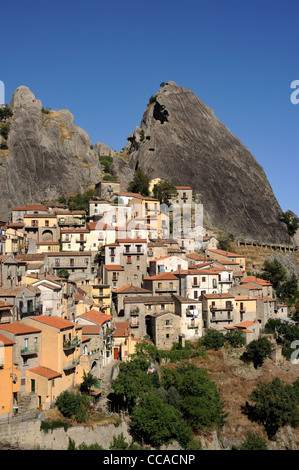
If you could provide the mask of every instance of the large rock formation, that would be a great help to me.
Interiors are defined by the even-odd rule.
[[[20,86],[14,93],[9,106],[13,112],[8,140],[8,150],[2,150],[0,154],[1,158],[0,175],[1,186],[0,219],[4,220],[8,218],[11,206],[29,203],[37,203],[47,200],[54,200],[63,194],[82,192],[99,181],[103,172],[99,160],[99,154],[100,144],[96,144],[94,150],[90,138],[86,132],[74,124],[74,118],[68,110],[52,111],[42,109],[42,104],[26,86]]]
[[[170,81],[157,93],[154,102],[148,105],[140,124],[128,138],[126,149],[130,154],[129,166],[133,170],[140,168],[152,178],[160,177],[170,180],[177,185],[190,185],[198,195],[204,206],[206,224],[232,234],[256,240],[276,242],[290,242],[285,225],[279,220],[281,209],[274,195],[263,169],[239,139],[231,134],[228,128],[215,117],[213,111],[189,90],[181,87]]]

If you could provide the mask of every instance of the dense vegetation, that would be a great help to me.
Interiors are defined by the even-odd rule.
[[[191,448],[194,444],[192,437],[192,431],[206,430],[217,427],[223,422],[223,408],[219,393],[216,386],[205,371],[192,365],[182,366],[175,369],[164,368],[148,374],[148,368],[152,360],[160,359],[159,353],[153,345],[143,343],[137,350],[131,361],[122,364],[120,372],[113,384],[113,392],[109,397],[115,407],[122,407],[129,411],[131,419],[131,433],[135,440],[154,446],[165,444],[174,439],[178,441],[183,448]]]
[[[89,200],[93,197],[94,197],[95,192],[93,189],[89,189],[83,193],[78,193],[74,195],[65,196],[61,196],[58,200],[59,203],[67,205],[70,210],[80,210],[85,211],[87,212],[89,208]]]

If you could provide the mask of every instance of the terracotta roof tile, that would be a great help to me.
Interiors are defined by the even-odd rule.
[[[29,371],[42,376],[50,380],[62,376],[62,374],[46,367],[40,366],[35,367],[27,370],[29,370]]]
[[[39,333],[42,331],[38,329],[27,325],[22,323],[7,323],[9,324],[4,324],[0,325],[0,330],[10,332],[16,335],[28,334],[33,333]]]
[[[74,323],[68,320],[59,317],[57,316],[42,315],[31,318],[34,320],[54,327],[60,330],[68,329],[74,327]]]

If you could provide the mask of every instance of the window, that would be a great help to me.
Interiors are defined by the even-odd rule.
[[[206,277],[202,277],[202,282],[206,282]]]
[[[193,277],[193,286],[198,286],[198,278],[197,277]]]
[[[170,320],[166,320],[165,323],[168,327],[170,324]]]
[[[232,304],[231,305],[231,301],[226,301],[226,308],[231,308]]]
[[[158,289],[162,289],[162,284],[160,281],[158,284]]]
[[[70,266],[74,266],[74,260],[72,257],[70,260]]]
[[[194,299],[197,299],[198,297],[198,291],[194,291]]]
[[[169,289],[172,290],[173,288],[173,282],[170,282],[169,285]]]
[[[131,258],[131,256],[127,256],[127,264],[131,264],[132,263]]]
[[[49,227],[49,220],[45,220],[45,227]]]
[[[165,304],[161,304],[161,310],[165,310]]]
[[[169,334],[166,334],[166,338],[169,339]]]
[[[60,266],[60,259],[59,258],[55,258],[55,266],[58,267]]]

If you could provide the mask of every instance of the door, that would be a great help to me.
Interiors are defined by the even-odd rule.
[[[114,358],[113,356],[114,360],[117,360],[119,356],[119,349],[118,348],[114,348]]]
[[[33,379],[31,379],[31,392],[35,392],[35,380]]]

